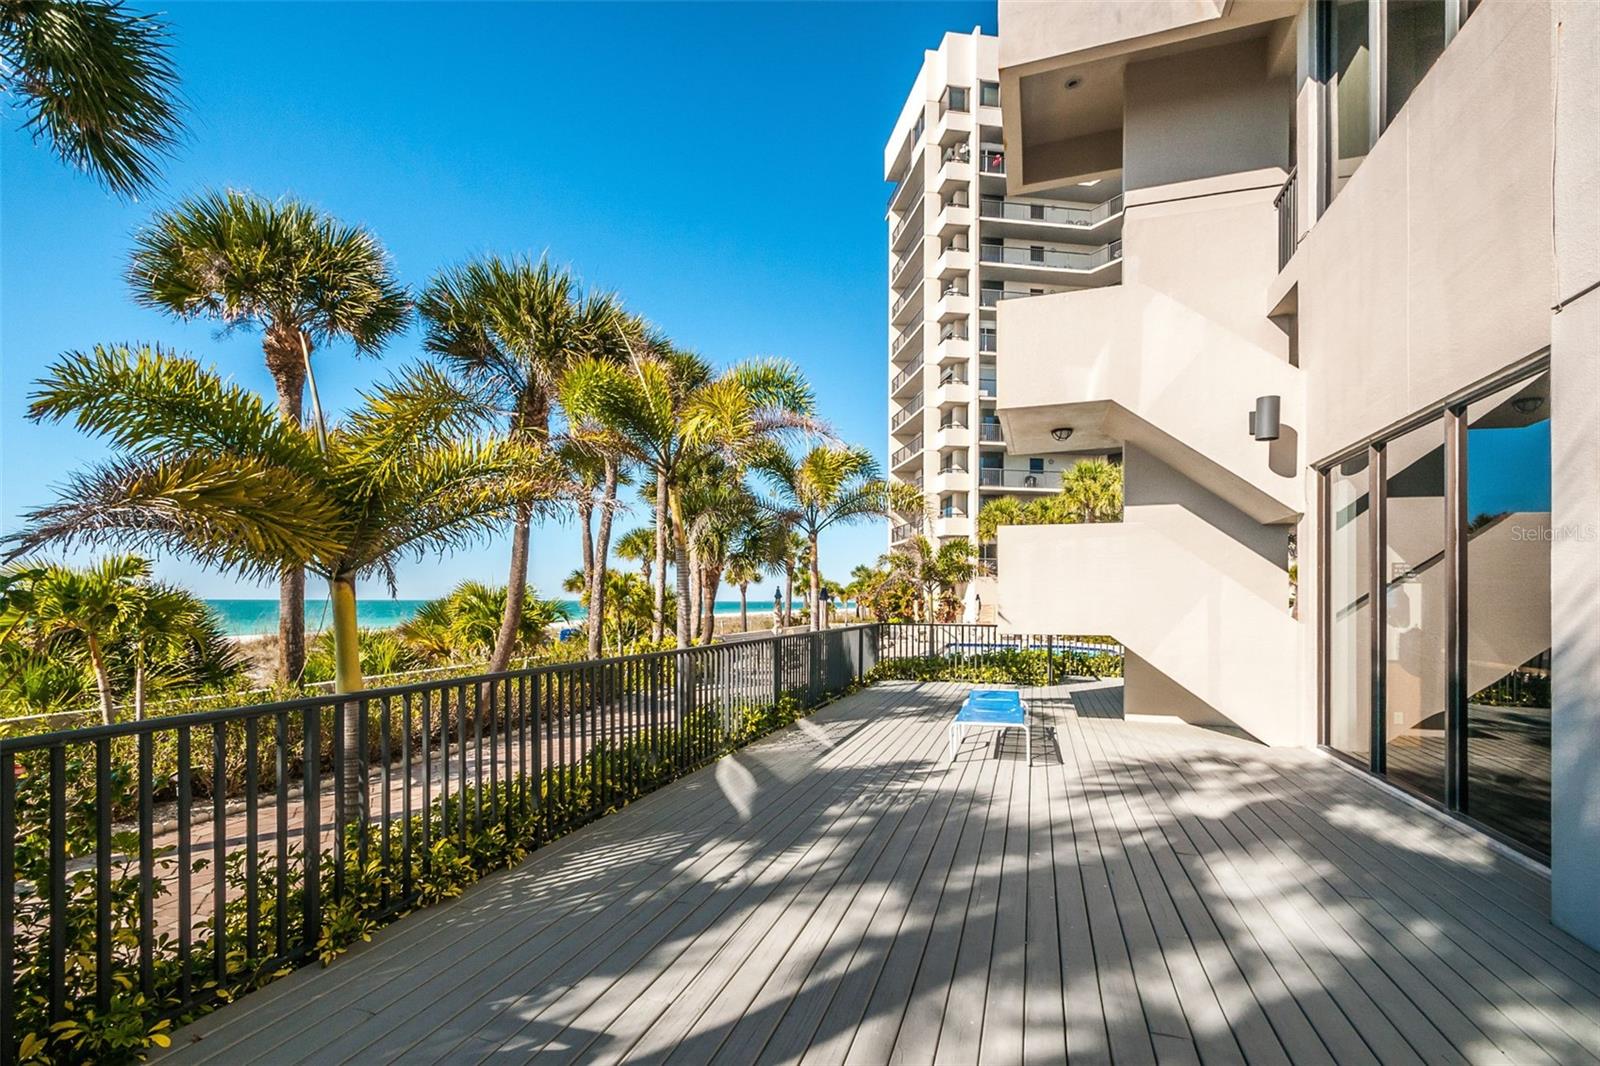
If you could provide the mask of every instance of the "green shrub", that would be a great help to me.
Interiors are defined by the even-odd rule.
[[[893,659],[879,663],[868,675],[867,680],[965,681],[1035,686],[1047,684],[1050,677],[1050,659],[1054,658],[1054,677],[1058,682],[1073,677],[1120,677],[1122,673],[1122,656],[1105,653],[1086,653],[1068,650],[1047,651],[1042,649],[1028,650],[1002,649],[969,656],[929,656]]]

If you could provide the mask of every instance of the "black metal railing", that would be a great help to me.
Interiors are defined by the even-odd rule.
[[[1299,237],[1297,216],[1298,178],[1297,167],[1291,167],[1288,177],[1274,200],[1278,223],[1278,266],[1281,271],[1292,257],[1298,245]]]
[[[1005,650],[1046,652],[1049,682],[1062,677],[1075,655],[1121,654],[1121,646],[1058,636],[1000,635],[994,625],[862,624],[656,653],[556,665],[0,740],[0,1061],[17,1061],[24,1037],[65,1025],[90,1004],[105,1017],[114,997],[140,1015],[180,1018],[265,983],[292,966],[335,953],[383,920],[450,894],[472,879],[705,764],[862,681],[887,658],[968,658]]]
[[[0,739],[0,1061],[15,1061],[25,1034],[46,1032],[80,1003],[109,1011],[112,998],[141,994],[165,1016],[177,1017],[329,951],[331,941],[428,901],[459,871],[505,865],[517,856],[704,764],[783,720],[857,683],[878,662],[879,627],[862,625],[657,653],[574,663],[28,736]]]

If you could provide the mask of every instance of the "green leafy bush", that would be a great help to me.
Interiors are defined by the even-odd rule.
[[[1054,658],[1054,677],[1058,682],[1073,677],[1120,677],[1122,673],[1122,656],[1105,653],[1089,653],[1067,650],[1031,650],[1003,649],[967,656],[929,656],[892,659],[879,663],[868,675],[868,682],[888,680],[943,681],[966,681],[1034,686],[1047,684],[1051,676],[1050,659]]]

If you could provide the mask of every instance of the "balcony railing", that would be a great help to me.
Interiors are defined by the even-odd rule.
[[[895,244],[911,223],[919,217],[921,213],[922,198],[918,198],[911,209],[907,211],[895,227],[891,235],[891,245]]]
[[[950,341],[963,341],[969,339],[969,333],[964,325],[949,324],[940,330],[939,343]]]
[[[923,317],[919,314],[896,337],[891,347],[891,357],[896,358],[908,344],[921,328],[923,324]]]
[[[980,331],[979,337],[978,350],[982,353],[993,353],[997,351],[997,334],[993,331]]]
[[[1004,300],[1026,298],[1041,295],[1048,295],[1052,293],[1037,293],[1030,291],[1014,290],[999,288],[982,288],[980,292],[980,307],[994,307]]]
[[[1092,270],[1121,259],[1121,241],[1115,241],[1089,252],[1083,252],[1033,247],[1020,247],[985,244],[980,247],[979,259],[983,262],[1057,269]]]
[[[952,163],[966,163],[970,161],[971,155],[970,146],[964,142],[963,143],[945,148],[941,157],[941,165]]]
[[[898,543],[912,538],[917,532],[916,526],[908,523],[902,523],[891,526],[890,537],[891,543]]]
[[[891,431],[897,430],[903,425],[921,412],[923,408],[923,393],[918,393],[905,405],[895,413],[891,421]]]
[[[1004,176],[1006,172],[1005,167],[1005,154],[1002,150],[990,149],[980,149],[979,158],[979,173],[986,174]]]
[[[980,397],[989,398],[994,398],[997,394],[997,379],[993,377],[980,377],[978,383],[978,393]]]
[[[995,422],[984,422],[979,425],[978,439],[983,442],[1000,443],[1004,441],[1001,424]]]
[[[897,467],[916,455],[923,450],[924,438],[920,432],[911,442],[897,450],[891,456],[890,463],[891,467]]]
[[[1299,237],[1297,214],[1298,186],[1297,167],[1292,167],[1284,184],[1274,200],[1278,223],[1278,263],[1280,271],[1286,266],[1297,248]]]
[[[922,279],[919,278],[917,283],[900,296],[895,302],[891,311],[891,315],[897,314],[911,301],[913,297],[920,295],[922,288]]]
[[[987,219],[1033,222],[1091,228],[1122,212],[1124,199],[1120,194],[1107,201],[1091,208],[1012,201],[997,197],[980,197],[980,217]]]
[[[996,487],[1026,489],[1059,489],[1061,482],[1060,473],[1055,471],[1031,471],[984,467],[979,470],[979,486],[984,487]]]
[[[897,392],[900,387],[921,374],[923,369],[921,365],[914,365],[903,370],[895,376],[890,385],[891,393]]]

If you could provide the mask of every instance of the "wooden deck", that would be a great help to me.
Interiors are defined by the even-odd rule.
[[[965,688],[886,682],[828,707],[809,720],[567,837],[453,902],[407,917],[327,969],[303,970],[180,1031],[166,1061],[223,1063],[679,1061],[861,1063],[1163,1062],[1600,1064],[1600,958],[1548,924],[1546,880],[1459,827],[1418,809],[1314,752],[1273,749],[1189,726],[1121,721],[1119,689],[1106,685],[1029,691],[1032,706],[1054,733],[1027,767],[1017,742],[1000,754],[975,736],[948,767],[945,726]]]

